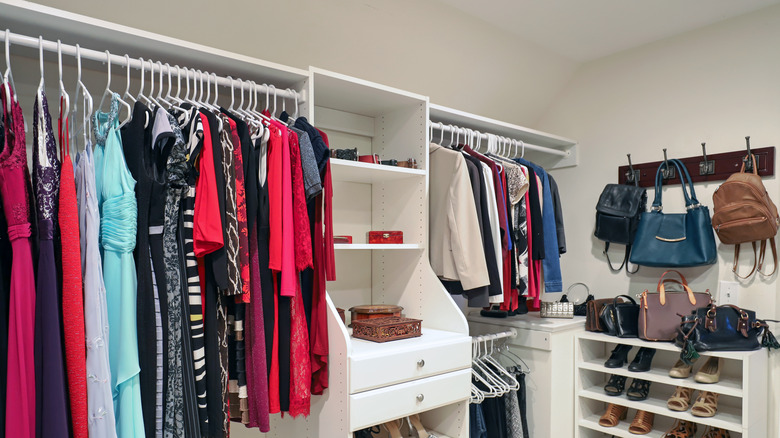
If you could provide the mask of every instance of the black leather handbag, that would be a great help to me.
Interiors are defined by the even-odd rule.
[[[780,347],[776,339],[769,329],[766,320],[757,319],[754,311],[743,309],[733,305],[726,305],[716,306],[712,304],[705,307],[700,307],[689,315],[683,316],[676,343],[677,346],[682,348],[681,359],[685,362],[690,364],[695,359],[699,357],[698,352],[715,351],[750,351],[759,349],[763,346],[771,349]],[[758,337],[763,334],[761,341]]]
[[[634,338],[638,337],[638,326],[639,306],[634,299],[627,295],[619,295],[613,299],[612,303],[608,303],[602,308],[600,316],[602,325],[605,329],[607,334],[623,338]],[[617,301],[622,297],[627,298],[629,301]]]
[[[628,265],[628,261],[636,231],[638,227],[641,215],[645,211],[647,200],[647,194],[645,189],[637,186],[636,180],[633,185],[609,184],[603,189],[596,207],[596,224],[594,234],[598,239],[605,242],[604,253],[607,259],[609,267],[612,272],[619,272],[625,265],[627,273],[635,273],[638,269],[630,271]],[[609,258],[608,251],[611,243],[626,245],[625,253],[622,263],[618,268],[614,268]]]

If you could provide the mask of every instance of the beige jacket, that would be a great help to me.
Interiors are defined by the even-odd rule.
[[[429,255],[432,268],[439,277],[446,280],[460,280],[465,291],[488,285],[489,281],[488,273],[474,199],[465,160],[460,153],[432,143],[429,150],[430,181],[429,244]]]

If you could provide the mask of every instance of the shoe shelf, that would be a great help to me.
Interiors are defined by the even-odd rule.
[[[622,339],[599,333],[585,332],[577,335],[575,343],[575,414],[576,418],[575,437],[596,437],[613,435],[620,437],[637,437],[628,430],[637,410],[642,410],[656,414],[652,431],[644,436],[661,437],[670,429],[676,420],[684,420],[698,424],[699,432],[707,425],[728,430],[732,437],[765,437],[767,432],[766,406],[767,402],[767,355],[765,350],[742,352],[715,352],[703,354],[694,364],[690,377],[682,379],[670,377],[668,373],[679,357],[680,349],[670,342],[649,342],[639,339]],[[716,415],[710,417],[698,417],[693,415],[690,407],[685,411],[672,411],[667,406],[667,401],[678,386],[694,389],[691,406],[695,403],[700,391],[709,391],[720,394]],[[632,345],[626,360],[630,363],[638,351],[638,347],[655,348],[656,353],[652,360],[650,370],[643,372],[630,372],[626,364],[619,368],[608,368],[604,364],[617,344]],[[724,358],[718,383],[710,384],[695,382],[695,374],[710,356]],[[609,403],[629,407],[627,418],[614,427],[605,427],[598,424]],[[651,381],[648,398],[640,401],[629,400],[626,394],[633,378]],[[617,397],[604,393],[604,386],[612,374],[627,377],[624,392]]]
[[[334,244],[334,249],[339,250],[408,250],[417,250],[422,249],[422,245],[412,243],[410,244]]]
[[[343,182],[366,183],[366,184],[388,182],[410,178],[425,178],[426,174],[425,169],[414,169],[378,164],[332,158],[331,161],[332,179],[337,182]]]

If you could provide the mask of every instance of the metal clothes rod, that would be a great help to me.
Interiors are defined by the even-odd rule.
[[[181,67],[177,70],[175,66],[167,66],[163,62],[162,67],[163,74],[178,75],[183,69],[187,78],[192,73],[195,80],[203,80],[209,77],[213,85],[216,76],[216,83],[225,87],[241,90],[242,85],[251,83],[250,82],[232,78],[219,76],[212,73],[200,72],[196,69]],[[141,70],[142,64],[139,59],[127,58],[123,55],[110,54],[90,49],[79,47],[81,58],[104,63],[109,60],[112,64]],[[285,89],[277,89],[273,85],[257,84],[256,91],[279,97],[290,99],[297,99],[299,104],[305,102],[305,96],[295,90]],[[39,49],[39,38],[32,37],[8,31],[9,44]],[[154,61],[145,59],[143,70],[153,73],[160,73],[160,66]],[[58,53],[58,42],[44,39],[42,43],[43,49],[49,52]],[[61,51],[63,55],[77,56],[77,46],[61,43]],[[0,41],[6,42],[6,31],[0,31]]]
[[[494,340],[510,337],[516,337],[517,331],[513,328],[509,330],[502,332],[485,335],[477,336],[472,337],[472,342],[476,343],[485,341]]]
[[[432,127],[446,133],[458,134],[458,133],[477,136],[483,140],[488,140],[488,133],[484,133],[468,128],[464,128],[439,122],[434,122],[430,121]],[[515,140],[526,149],[564,157],[569,156],[569,151],[563,151],[547,147],[530,144],[519,140]],[[496,136],[500,138],[506,138],[501,136]]]

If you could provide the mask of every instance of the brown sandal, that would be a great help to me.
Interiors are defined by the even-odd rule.
[[[687,421],[678,419],[670,430],[665,433],[661,438],[692,438],[695,436],[697,429],[697,424],[692,422]]]
[[[730,438],[730,434],[729,431],[719,428],[715,428],[708,425],[701,438]]]
[[[700,391],[699,395],[690,412],[695,416],[700,417],[713,417],[717,412],[719,394],[708,391]]]
[[[627,407],[614,404],[610,403],[607,407],[606,412],[602,416],[599,421],[599,425],[606,427],[613,427],[618,425],[621,420],[625,419],[627,415],[628,408]]]
[[[669,398],[667,402],[667,406],[670,410],[677,411],[687,411],[690,406],[693,394],[693,389],[684,387],[678,386],[675,391],[673,395]]]
[[[652,431],[654,420],[654,414],[646,411],[638,410],[636,414],[634,419],[629,427],[629,431],[633,434],[642,435],[650,433]]]

